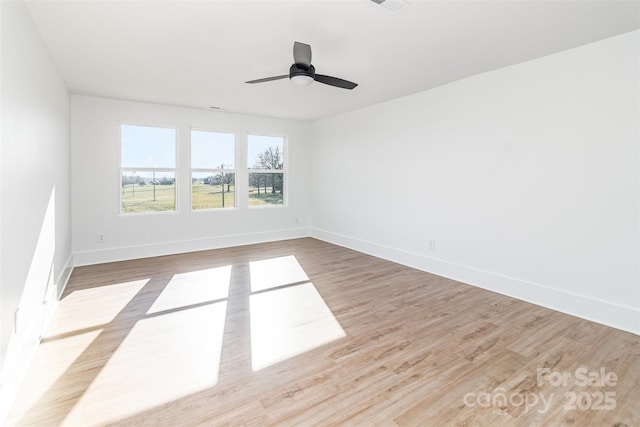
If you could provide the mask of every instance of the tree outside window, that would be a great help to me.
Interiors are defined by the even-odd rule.
[[[249,207],[276,205],[285,205],[285,180],[286,176],[285,153],[285,138],[281,137],[250,135],[248,137],[248,151],[249,185],[248,189]]]

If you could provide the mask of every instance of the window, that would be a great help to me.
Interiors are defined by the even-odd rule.
[[[234,152],[235,148],[235,135],[231,133],[214,132],[210,131],[192,130],[191,134],[192,210],[230,208],[236,207]]]
[[[121,212],[125,214],[170,211],[176,211],[176,128],[168,128],[130,125],[120,124],[121,161],[120,165],[121,187]]]
[[[285,178],[286,174],[285,149],[285,138],[281,137],[248,135],[248,157],[249,181],[248,194],[249,206],[255,206],[282,205],[285,203]]]

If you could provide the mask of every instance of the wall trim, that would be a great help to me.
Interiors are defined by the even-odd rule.
[[[11,337],[0,376],[0,425],[2,425],[7,416],[27,372],[35,356],[43,334],[48,327],[58,306],[59,299],[67,285],[73,269],[72,262],[74,257],[70,254],[62,270],[55,280],[51,290],[48,290],[41,314],[43,320],[41,326],[26,329],[25,333]]]
[[[73,254],[70,254],[66,262],[63,270],[60,275],[58,280],[56,282],[57,300],[60,300],[66,288],[70,278],[73,271]]]
[[[229,235],[203,239],[197,239],[131,246],[79,252],[73,254],[73,266],[81,266],[136,259],[206,250],[239,246],[306,237],[310,237],[310,229],[306,227],[295,228],[251,233]]]
[[[551,309],[635,334],[640,336],[640,309],[610,302],[574,293],[480,269],[391,247],[365,240],[316,228],[311,228],[311,237],[424,271],[431,273]]]

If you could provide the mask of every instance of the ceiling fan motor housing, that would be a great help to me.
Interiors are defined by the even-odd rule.
[[[307,66],[303,64],[294,63],[290,68],[289,75],[290,79],[296,76],[308,76],[315,80],[315,67],[312,65]]]

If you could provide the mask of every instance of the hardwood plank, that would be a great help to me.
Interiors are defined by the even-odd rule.
[[[332,425],[401,426],[408,425],[521,426],[540,425],[640,425],[637,385],[640,381],[640,337],[313,239],[309,238],[75,268],[68,286],[9,415],[8,425],[133,425],[165,426],[183,425],[316,426]],[[567,410],[567,394],[607,392],[615,392],[616,407],[610,410]],[[578,385],[575,373],[580,367],[592,371],[603,368],[619,376],[615,386]],[[257,369],[254,365],[258,351],[273,351],[283,361]],[[516,400],[541,396],[550,400],[549,406],[526,407]],[[517,399],[513,402],[490,401],[490,405],[479,404],[478,395],[493,398],[502,392]],[[548,379],[568,372],[570,377],[566,384],[552,385]],[[548,369],[545,377],[538,377],[538,369]],[[264,347],[268,339],[275,348]],[[296,340],[306,343],[298,349]],[[260,347],[251,343],[260,338]]]

